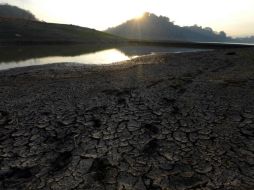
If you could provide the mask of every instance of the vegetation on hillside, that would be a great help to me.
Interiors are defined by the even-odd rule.
[[[104,32],[97,31],[93,29],[86,28],[72,25],[58,24],[48,23],[28,20],[20,19],[14,19],[0,18],[0,44],[16,43],[17,44],[21,43],[36,44],[36,43],[40,44],[45,43],[43,44],[68,43],[112,43],[116,42],[123,41],[123,39]]]
[[[86,28],[72,25],[61,24],[57,24],[42,22],[38,21],[34,15],[28,11],[22,9],[17,7],[6,4],[0,4],[0,45],[3,44],[55,44],[78,43],[113,43],[123,41],[123,39],[104,32],[97,31],[93,29]]]
[[[162,16],[158,16],[151,13],[145,13],[143,18],[130,20],[118,26],[109,29],[104,32],[97,31],[93,29],[71,25],[41,22],[30,12],[21,8],[7,4],[0,4],[0,44],[55,44],[78,43],[84,43],[88,44],[95,43],[97,44],[102,43],[112,43],[125,42],[125,38],[140,40],[147,40],[152,42],[159,40],[173,41],[210,42],[229,42],[250,43],[254,43],[254,37],[244,38],[232,38],[227,36],[225,32],[215,32],[212,28],[206,27],[205,28],[196,25],[192,26],[187,26],[181,27],[173,23],[169,18]]]
[[[239,43],[254,43],[254,36],[252,36],[248,37],[236,38],[235,41]]]
[[[191,26],[180,27],[180,26],[174,24],[169,18],[162,16],[158,16],[154,14],[150,13],[145,13],[141,19],[133,19],[126,22],[118,26],[111,28],[109,28],[106,32],[128,38],[132,39],[147,40],[163,40],[198,41],[204,42],[214,41],[221,42],[231,40],[227,36],[225,32],[221,31],[222,32],[216,32],[212,29],[207,27],[203,28],[197,25]]]
[[[35,16],[30,12],[27,10],[22,9],[16,6],[14,6],[7,4],[0,4],[0,17],[11,18],[16,18],[30,20],[35,20],[33,21],[37,20]]]

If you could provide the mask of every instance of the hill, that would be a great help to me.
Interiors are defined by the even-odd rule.
[[[251,37],[236,38],[235,39],[236,42],[241,43],[250,43],[254,44],[254,36],[249,36]]]
[[[49,23],[29,20],[4,18],[2,17],[0,20],[0,45],[3,44],[51,44],[74,43],[114,43],[119,42],[124,40],[113,35],[87,28],[72,25],[60,24]]]
[[[30,12],[26,10],[20,8],[16,6],[14,6],[7,4],[0,4],[0,17],[11,18],[16,18],[30,20],[35,20],[33,21],[37,20],[35,16]]]
[[[107,29],[106,32],[131,39],[146,40],[170,40],[183,41],[216,42],[223,42],[228,41],[232,38],[227,37],[224,31],[219,32],[215,32],[210,28],[203,28],[198,25],[181,27],[171,22],[169,18],[162,16],[158,16],[154,14],[150,13],[145,13],[142,18],[129,20],[121,25]]]

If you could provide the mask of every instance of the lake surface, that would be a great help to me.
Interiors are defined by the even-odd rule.
[[[4,70],[19,67],[23,67],[37,65],[41,65],[53,63],[70,63],[93,64],[109,64],[132,59],[139,56],[160,53],[177,53],[199,51],[204,51],[200,49],[184,48],[161,47],[157,46],[121,46],[117,47],[87,46],[76,45],[74,46],[36,46],[0,47],[0,70]]]

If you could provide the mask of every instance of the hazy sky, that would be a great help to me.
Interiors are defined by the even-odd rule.
[[[46,21],[72,24],[103,30],[111,26],[115,26],[133,17],[136,17],[147,11],[160,15],[167,16],[177,24],[180,25],[192,25],[197,24],[205,27],[208,26],[217,31],[223,30],[228,34],[234,36],[254,35],[254,0],[0,0],[0,3],[7,3],[19,6],[28,10],[35,14],[38,19]]]

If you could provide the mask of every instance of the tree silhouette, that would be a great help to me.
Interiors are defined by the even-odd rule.
[[[30,20],[36,21],[37,20],[35,16],[30,12],[26,10],[22,9],[18,7],[7,4],[0,4],[0,17],[11,18],[17,18],[21,19]]]
[[[142,18],[143,19],[133,19],[126,22],[116,27],[110,28],[105,31],[113,34],[132,39],[155,40],[169,40],[192,41],[200,41],[204,42],[215,41],[221,42],[228,41],[232,38],[227,37],[226,33],[222,31],[220,33],[213,31],[213,29],[209,27],[203,28],[197,25],[191,26],[180,27],[180,26],[174,24],[168,17],[162,16],[158,16],[152,13],[146,12]]]

